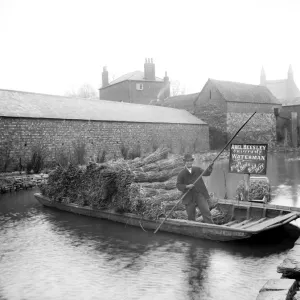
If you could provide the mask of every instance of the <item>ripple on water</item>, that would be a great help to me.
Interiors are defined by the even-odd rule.
[[[149,232],[145,233],[141,229],[88,218],[38,207],[32,197],[33,208],[28,204],[27,212],[20,203],[22,213],[5,213],[0,216],[0,221],[5,223],[0,228],[0,263],[1,267],[0,286],[0,294],[9,300],[20,299],[38,300],[43,299],[112,299],[116,300],[133,299],[172,299],[176,300],[201,299],[207,300],[230,299],[250,300],[255,298],[263,281],[277,276],[276,266],[282,259],[287,250],[287,246],[272,244],[220,243],[192,239],[174,235],[161,233],[154,235]]]

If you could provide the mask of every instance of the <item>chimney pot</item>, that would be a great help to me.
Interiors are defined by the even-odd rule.
[[[144,78],[147,80],[154,80],[156,79],[155,74],[155,66],[153,62],[153,58],[148,58],[147,57],[146,62],[144,65]]]

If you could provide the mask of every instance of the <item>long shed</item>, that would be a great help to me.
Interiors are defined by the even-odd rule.
[[[172,148],[174,152],[195,151],[204,151],[209,149],[209,143],[208,124],[186,111],[178,109],[154,106],[102,100],[97,99],[92,100],[8,90],[0,90],[0,153],[3,166],[5,160],[11,158],[10,168],[17,165],[20,159],[24,161],[29,160],[34,146],[40,144],[47,148],[49,155],[49,160],[54,159],[56,154],[62,149],[67,149],[70,153],[73,144],[79,141],[85,144],[88,157],[95,156],[104,149],[111,156],[119,157],[121,146],[132,147],[138,144],[143,152],[150,151],[153,147],[164,144]]]

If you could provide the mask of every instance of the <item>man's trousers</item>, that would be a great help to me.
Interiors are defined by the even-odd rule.
[[[185,204],[187,213],[188,215],[188,220],[192,220],[195,221],[196,211],[196,207],[197,205],[200,210],[201,214],[202,214],[204,223],[209,223],[213,224],[210,211],[209,208],[208,201],[202,194],[198,193],[194,193],[193,192],[191,200],[190,198],[187,204]]]

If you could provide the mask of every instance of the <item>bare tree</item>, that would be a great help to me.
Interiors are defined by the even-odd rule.
[[[73,90],[66,92],[66,94],[65,95],[69,97],[89,98],[91,98],[97,97],[97,94],[95,90],[91,85],[87,84],[83,84],[77,91],[77,92]]]
[[[185,87],[183,86],[182,85],[178,80],[174,80],[176,81],[171,81],[171,96],[184,95],[185,93]]]
[[[116,73],[115,75],[114,73],[110,75],[110,82],[116,79]]]

